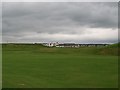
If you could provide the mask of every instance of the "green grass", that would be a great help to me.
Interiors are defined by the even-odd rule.
[[[0,89],[2,89],[2,45],[0,43]]]
[[[44,47],[37,45],[3,45],[3,88],[54,88],[111,88],[118,87],[118,56],[114,55],[115,54],[112,55],[107,51],[108,54],[99,53],[104,48],[96,48],[92,47],[88,48],[84,47],[85,48],[50,48]]]

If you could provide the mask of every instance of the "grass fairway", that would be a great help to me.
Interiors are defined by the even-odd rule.
[[[0,89],[2,89],[2,45],[0,43]]]
[[[118,87],[118,56],[106,55],[104,55],[94,54],[98,52],[99,48],[48,48],[37,45],[3,45],[3,88],[113,88]]]

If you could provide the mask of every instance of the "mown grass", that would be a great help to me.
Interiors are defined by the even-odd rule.
[[[104,52],[108,54],[105,54],[99,52],[107,48],[99,47],[94,47],[86,48],[88,47],[78,48],[51,48],[45,47],[38,45],[15,45],[9,44],[11,45],[3,45],[3,88],[54,88],[92,88],[111,88],[118,87],[118,56],[107,52],[110,50]]]
[[[0,89],[2,89],[2,45],[0,43]]]

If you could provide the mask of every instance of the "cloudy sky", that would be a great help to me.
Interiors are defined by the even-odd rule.
[[[118,3],[116,2],[90,2],[40,2],[15,2],[4,2],[2,5],[2,35],[3,42],[64,42],[85,43],[116,43],[118,40]]]

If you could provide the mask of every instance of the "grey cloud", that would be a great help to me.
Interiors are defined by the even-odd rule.
[[[66,34],[70,35],[73,34],[85,35],[83,34],[88,33],[90,32],[86,32],[86,28],[98,28],[111,29],[116,30],[117,28],[117,21],[118,17],[117,10],[117,2],[115,3],[77,3],[73,2],[69,3],[54,3],[50,2],[42,3],[32,3],[28,2],[30,3],[3,3],[3,13],[2,17],[3,19],[2,23],[3,25],[3,41],[10,40],[11,40],[12,42],[13,38],[18,38],[19,41],[21,37],[24,41],[34,41],[34,37],[33,36],[32,40],[28,38],[27,39],[24,37],[24,33],[35,32],[37,36],[37,34],[42,34],[47,33],[52,35],[57,34]],[[37,41],[49,41],[46,35],[46,39],[45,39],[40,36],[39,37]],[[60,38],[58,38],[54,40],[65,41]],[[69,41],[71,40],[66,39],[64,40]],[[77,41],[79,40],[74,40],[73,38],[73,41]],[[71,39],[72,42],[72,37]]]

